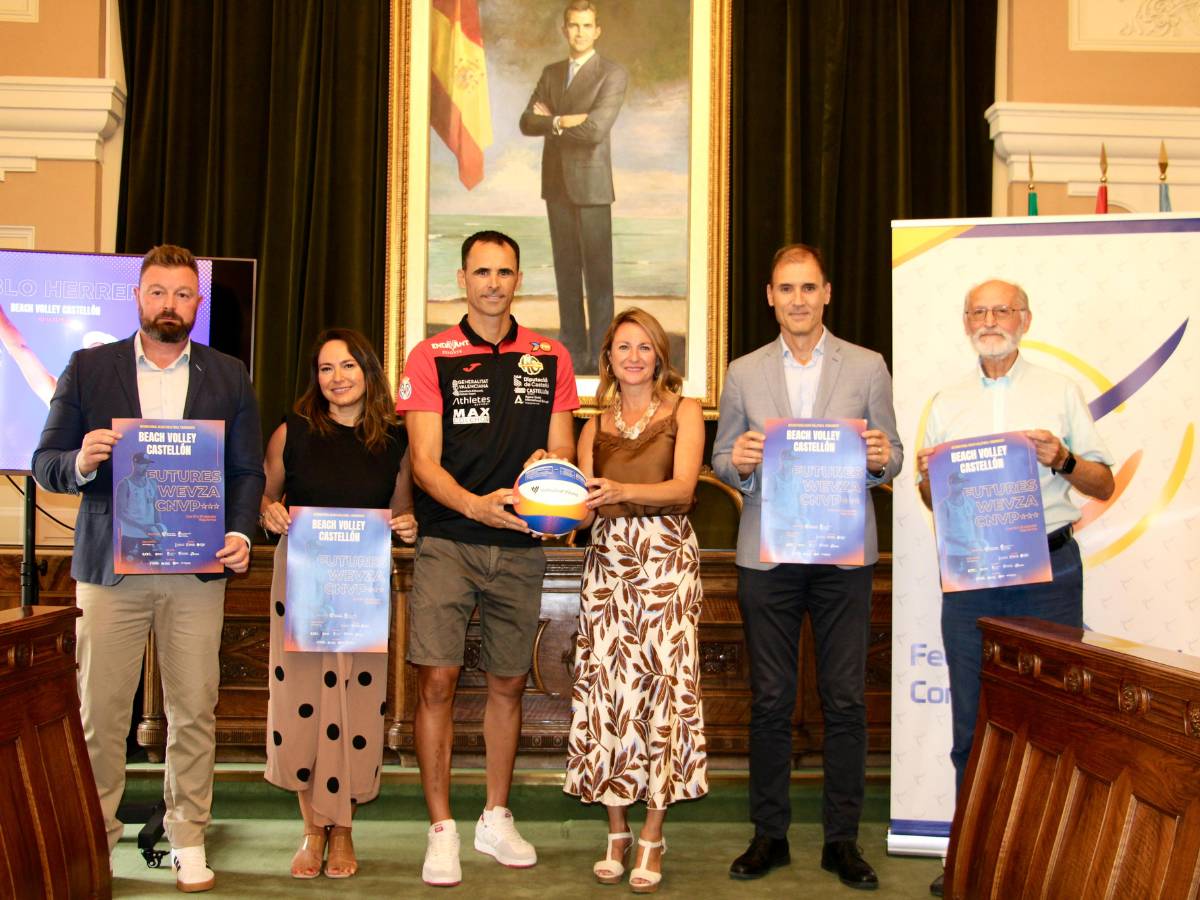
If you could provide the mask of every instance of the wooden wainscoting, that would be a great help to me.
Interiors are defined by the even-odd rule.
[[[250,572],[229,581],[221,656],[221,684],[217,713],[218,758],[226,760],[263,758],[265,741],[272,547],[255,547]],[[550,547],[542,600],[542,618],[525,700],[519,766],[556,768],[563,764],[570,713],[571,672],[583,549]],[[715,767],[741,767],[746,765],[750,703],[747,657],[736,596],[737,574],[732,550],[702,550],[701,575],[705,596],[700,629],[702,684],[709,750]],[[869,748],[872,764],[886,764],[890,744],[891,644],[891,558],[886,555],[876,567],[867,684]],[[392,652],[389,667],[387,742],[404,763],[413,763],[412,745],[415,675],[398,650],[406,645],[406,597],[411,587],[412,551],[396,550],[395,560]],[[473,624],[468,634],[466,662],[456,703],[455,765],[481,765],[484,674],[477,669],[479,640]],[[820,765],[823,730],[810,630],[806,624],[802,641],[793,744],[797,765]],[[158,759],[165,744],[165,720],[153,652],[147,664],[145,711],[138,728],[138,740]],[[49,556],[41,603],[73,603],[68,555]],[[19,604],[17,552],[0,553],[0,609]]]

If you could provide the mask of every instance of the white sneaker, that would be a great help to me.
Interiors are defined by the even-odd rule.
[[[503,865],[515,868],[526,868],[536,864],[537,857],[535,848],[519,834],[515,826],[511,812],[505,807],[495,807],[490,810],[485,810],[478,821],[475,833],[474,846],[477,851],[490,855]]]
[[[200,892],[210,890],[214,886],[215,878],[214,872],[207,865],[204,844],[192,847],[171,849],[171,865],[175,871],[177,889],[183,892]]]
[[[454,820],[448,819],[431,824],[427,834],[428,842],[422,872],[423,881],[432,886],[454,886],[460,884],[462,879],[460,859],[460,841]]]

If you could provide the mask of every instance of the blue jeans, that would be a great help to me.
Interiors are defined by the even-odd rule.
[[[982,661],[982,637],[976,623],[980,617],[1008,617],[1027,616],[1075,627],[1082,627],[1083,572],[1078,544],[1072,538],[1050,555],[1053,580],[1045,583],[957,592],[943,595],[941,617],[942,637],[950,679],[953,734],[951,759],[955,768],[956,790],[960,789],[971,749],[978,710]]]

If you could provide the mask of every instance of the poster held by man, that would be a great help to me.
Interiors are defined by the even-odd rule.
[[[114,570],[115,574],[192,573],[223,573],[224,565],[215,555],[225,544],[224,421],[115,418],[112,428],[123,435],[113,448],[113,469],[118,478],[112,496]]]
[[[866,427],[866,419],[770,419],[765,424],[760,562],[841,565],[863,565],[865,557],[866,449],[862,434]]]
[[[935,449],[929,462],[931,494],[943,593],[1052,581],[1052,576],[1034,443],[1022,433],[1008,433],[948,442]]]

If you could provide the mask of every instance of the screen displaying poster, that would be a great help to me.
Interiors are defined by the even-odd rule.
[[[224,420],[171,420],[114,418],[112,428],[123,435],[113,449],[113,536],[114,570],[117,574],[221,573],[225,567],[215,557],[225,543]]]
[[[1033,442],[1021,433],[1014,432],[949,442],[938,446],[929,459],[930,482],[942,591],[950,592],[1052,581],[1036,452]]]
[[[135,293],[143,257],[137,256],[0,250],[0,394],[4,399],[4,415],[0,421],[0,471],[27,472],[58,381],[74,351],[95,347],[129,337],[140,325]],[[209,344],[211,325],[211,304],[206,302],[199,305],[190,339],[199,343]],[[213,261],[198,260],[200,294],[211,298]]]
[[[285,616],[285,650],[324,652],[388,652],[392,558],[390,510],[317,507],[292,507],[287,549],[287,582]]]
[[[760,560],[764,562],[851,565],[862,565],[865,561],[866,472],[865,419],[813,419],[791,418],[766,420],[762,469],[763,485],[761,517]]]

